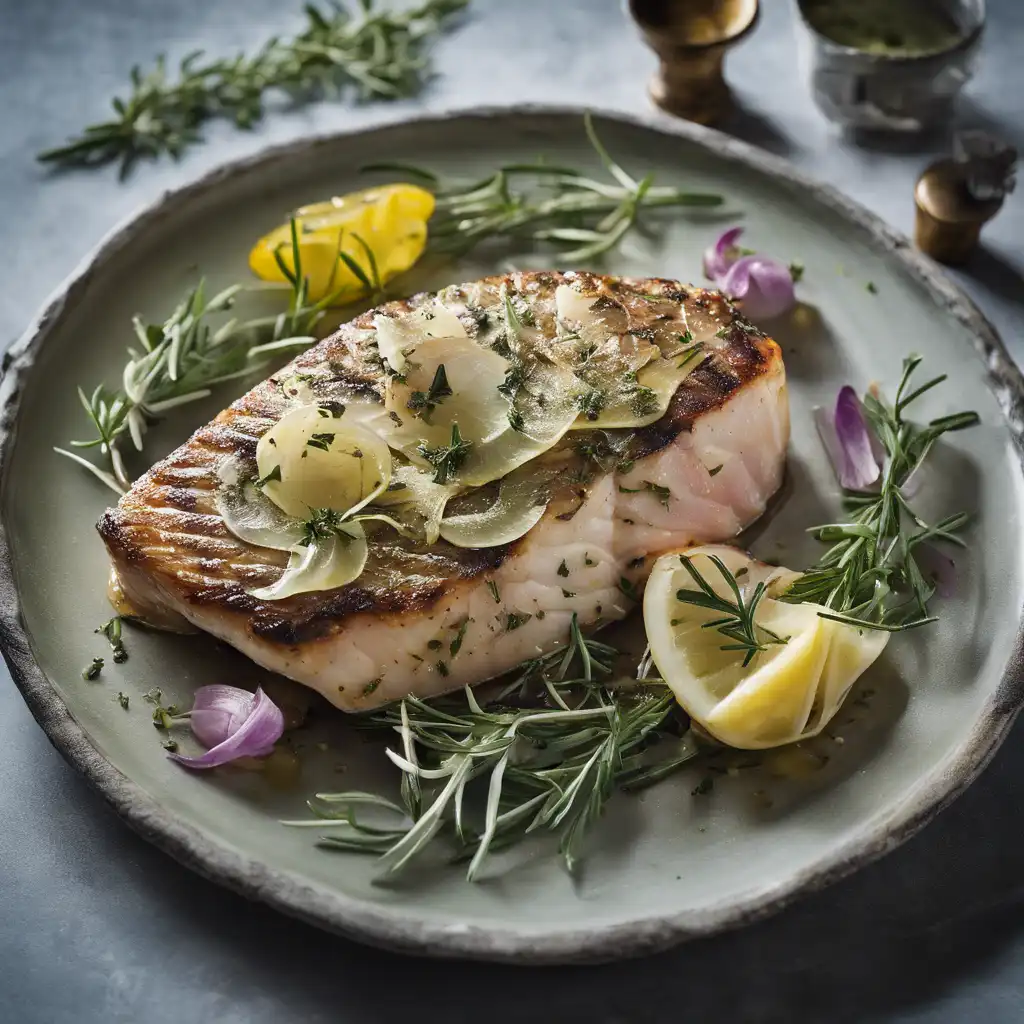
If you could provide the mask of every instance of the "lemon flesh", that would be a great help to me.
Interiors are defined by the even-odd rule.
[[[788,604],[776,598],[794,578],[794,573],[763,565],[737,549],[724,546],[707,546],[686,551],[696,569],[720,596],[732,598],[728,586],[709,556],[716,555],[724,562],[748,598],[759,581],[766,583],[767,595],[759,603],[755,620],[760,641],[768,641],[767,629],[787,642],[768,644],[744,667],[745,651],[721,650],[730,640],[705,624],[721,618],[721,613],[678,601],[678,590],[696,588],[678,553],[661,556],[656,562],[644,596],[644,621],[654,663],[681,705],[707,732],[726,745],[744,749],[760,749],[794,742],[820,732],[836,712],[855,681],[878,658],[889,636],[884,632],[860,629],[820,617],[818,604]]]

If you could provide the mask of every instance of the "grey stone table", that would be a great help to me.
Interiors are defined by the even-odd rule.
[[[1017,814],[1024,785],[1024,746],[1019,726],[982,780],[922,834],[875,866],[757,926],[645,960],[599,969],[532,970],[411,960],[354,946],[247,902],[194,876],[131,833],[51,748],[4,672],[0,685],[0,1017],[2,1024],[186,1024],[327,1022],[476,1021],[626,1022],[983,1021],[994,1024],[1024,1021],[1024,834]],[[439,78],[416,103],[358,108],[331,105],[273,117],[254,135],[217,124],[182,163],[147,166],[122,185],[111,170],[50,176],[36,166],[32,155],[99,116],[134,62],[148,62],[160,48],[177,57],[197,46],[220,52],[251,47],[270,34],[291,29],[297,3],[263,0],[0,0],[0,342],[14,340],[53,288],[112,224],[143,203],[220,162],[305,133],[398,117],[418,108],[526,101],[580,102],[634,111],[646,108],[644,85],[652,63],[614,0],[474,0],[472,18],[437,51]],[[940,142],[898,150],[856,149],[837,138],[812,107],[796,66],[794,28],[784,0],[765,0],[761,26],[729,62],[743,107],[730,130],[787,157],[854,196],[903,230],[911,228],[913,176]],[[963,119],[1024,143],[1024,3],[992,0],[983,68],[962,107]],[[1024,358],[1024,196],[1003,213],[963,280],[1019,358]]]

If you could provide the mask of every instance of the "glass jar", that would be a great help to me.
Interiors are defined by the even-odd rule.
[[[845,128],[905,132],[919,132],[949,119],[958,93],[974,72],[985,16],[985,0],[887,0],[887,8],[857,0],[794,0],[802,29],[802,58],[816,105],[826,117]],[[934,29],[939,18],[949,27],[922,37],[916,44],[891,28],[893,17],[922,6]],[[872,12],[880,13],[877,22],[871,23]]]

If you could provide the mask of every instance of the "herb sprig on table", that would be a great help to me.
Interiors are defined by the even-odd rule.
[[[425,46],[469,0],[427,0],[415,8],[396,11],[375,11],[374,0],[360,0],[356,14],[333,2],[323,8],[309,2],[305,6],[306,26],[291,39],[271,38],[254,54],[209,60],[201,50],[190,54],[181,63],[176,76],[168,73],[164,56],[146,74],[137,66],[131,71],[131,92],[113,100],[114,118],[87,127],[80,137],[38,155],[41,161],[62,166],[86,166],[120,162],[122,177],[141,159],[180,155],[188,146],[200,140],[200,126],[216,117],[230,118],[239,128],[250,128],[263,117],[266,92],[277,89],[296,103],[351,93],[359,100],[392,99],[416,94],[429,72]]]

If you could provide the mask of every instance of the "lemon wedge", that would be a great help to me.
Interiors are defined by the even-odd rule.
[[[313,302],[337,293],[339,303],[348,303],[367,293],[366,287],[340,254],[346,254],[372,281],[374,264],[381,285],[410,268],[421,256],[427,241],[427,223],[434,210],[435,200],[431,193],[411,184],[396,183],[355,192],[299,208],[295,213],[302,273],[309,281],[309,297]],[[282,260],[289,273],[295,273],[290,223],[284,223],[256,242],[248,257],[251,270],[262,280],[286,282],[287,278],[277,260]]]
[[[732,594],[711,556],[721,558],[747,598],[760,581],[766,585],[766,594],[758,605],[755,618],[759,639],[781,638],[785,643],[767,643],[745,666],[743,650],[722,650],[732,642],[715,628],[705,625],[721,619],[723,613],[677,600],[677,591],[694,589],[694,581],[682,563],[678,552],[657,559],[644,594],[644,621],[653,660],[681,705],[707,732],[726,745],[744,749],[761,749],[794,742],[818,733],[835,714],[855,681],[880,656],[889,636],[885,632],[861,629],[819,616],[822,607],[814,604],[789,604],[777,599],[796,577],[794,573],[762,564],[736,548],[708,545],[683,552],[716,593],[728,599]]]

